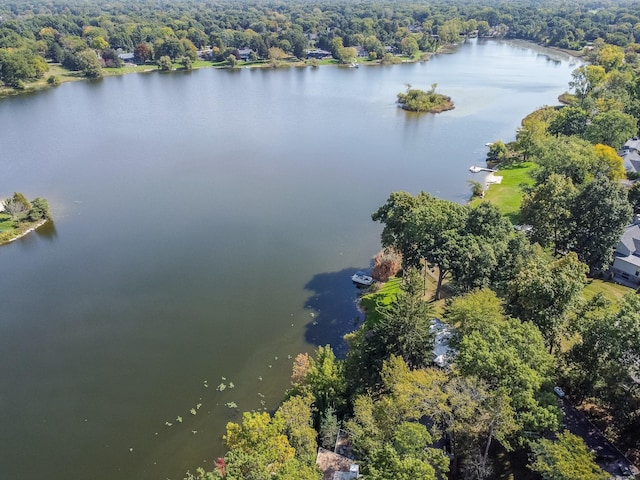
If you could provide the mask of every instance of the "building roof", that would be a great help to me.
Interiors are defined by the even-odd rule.
[[[623,158],[624,166],[627,171],[640,172],[640,137],[631,137],[624,145],[619,152],[619,155]]]
[[[625,170],[630,171],[636,172],[640,172],[640,151],[633,149],[623,149],[620,154],[623,160]]]
[[[633,137],[630,139],[624,144],[623,149],[629,149],[633,150],[640,151],[640,138],[638,137]]]
[[[620,261],[618,262],[623,262],[628,263],[637,267],[640,267],[640,257],[636,256],[638,255],[631,255],[627,256],[617,255],[614,256],[614,263]]]
[[[349,474],[351,467],[354,462],[348,458],[320,447],[317,456],[316,463],[323,472],[323,480],[334,480],[336,472],[344,472]],[[346,476],[343,478],[356,478],[347,476]]]
[[[456,354],[456,350],[450,347],[449,342],[454,332],[452,328],[447,324],[436,318],[431,320],[430,331],[434,336],[433,361],[436,365],[442,368],[449,367],[450,362]]]
[[[633,224],[626,227],[624,232],[620,239],[620,243],[622,243],[632,254],[637,251],[640,255],[640,224]],[[620,253],[626,254],[626,252],[617,252]]]

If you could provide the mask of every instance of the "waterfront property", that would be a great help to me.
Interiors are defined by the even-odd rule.
[[[317,60],[333,58],[331,52],[325,50],[319,49],[316,49],[312,50],[308,50],[307,53],[307,58],[310,59],[319,59]]]
[[[37,478],[45,469],[49,480],[87,477],[93,480],[179,478],[206,459],[224,453],[219,437],[236,411],[225,404],[235,402],[239,410],[274,409],[290,385],[291,363],[288,359],[355,327],[357,290],[349,277],[380,248],[380,231],[369,215],[391,191],[428,192],[449,200],[467,201],[469,166],[484,160],[484,144],[500,132],[513,132],[525,115],[541,105],[553,103],[570,79],[574,66],[567,61],[552,64],[545,55],[562,58],[561,53],[498,42],[476,40],[460,45],[453,55],[436,55],[428,62],[366,68],[224,69],[202,69],[187,75],[127,75],[98,82],[79,82],[33,95],[4,98],[0,116],[3,135],[3,185],[49,198],[58,214],[55,231],[49,227],[2,248],[4,276],[0,276],[1,316],[0,382],[3,386],[0,445],[2,478]],[[391,100],[406,82],[426,88],[435,81],[456,98],[457,108],[445,116],[419,118],[397,109]],[[236,388],[220,391],[210,387],[223,376],[233,381]],[[100,111],[100,135],[95,134],[95,111]],[[195,416],[188,412],[197,403],[204,404]]]
[[[620,240],[615,249],[612,269],[614,276],[625,283],[640,284],[640,219],[636,217],[633,224],[629,225],[625,230]]]

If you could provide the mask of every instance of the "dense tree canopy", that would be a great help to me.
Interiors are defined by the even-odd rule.
[[[568,432],[560,433],[556,440],[543,439],[534,444],[533,449],[534,459],[530,467],[546,480],[606,480],[610,478],[609,474],[601,469],[594,461],[595,454],[590,451],[582,439]]]
[[[596,2],[589,9],[570,8],[562,2],[546,1],[541,4],[527,0],[486,4],[460,1],[455,3],[440,1],[427,5],[415,2],[329,2],[241,3],[225,0],[178,1],[160,4],[152,0],[96,1],[89,3],[78,0],[51,0],[34,4],[13,0],[1,0],[0,50],[14,58],[7,58],[7,77],[1,79],[11,86],[19,80],[27,81],[40,74],[38,68],[47,66],[41,59],[51,59],[78,70],[76,54],[85,49],[92,49],[100,59],[106,50],[136,52],[135,61],[140,63],[165,56],[176,62],[186,55],[193,59],[195,51],[211,47],[215,61],[223,61],[237,49],[250,48],[255,52],[255,58],[268,59],[269,48],[277,48],[288,54],[303,59],[308,48],[321,48],[332,52],[335,58],[345,62],[355,59],[355,46],[366,48],[371,58],[380,59],[388,55],[387,48],[409,56],[433,51],[443,44],[452,43],[467,35],[500,36],[529,40],[545,45],[579,49],[591,42],[596,46],[589,58],[602,69],[602,75],[586,70],[575,78],[576,93],[582,98],[598,87],[604,75],[636,62],[637,52],[634,47],[640,40],[640,13],[635,4],[614,5]]]

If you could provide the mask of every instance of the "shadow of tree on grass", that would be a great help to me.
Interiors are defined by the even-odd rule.
[[[306,326],[305,335],[306,341],[314,345],[319,346],[330,344],[337,357],[342,358],[346,355],[347,345],[343,338],[345,334],[351,332],[361,325],[364,319],[364,314],[358,310],[357,299],[364,290],[357,287],[351,280],[351,276],[361,269],[349,268],[337,272],[323,273],[317,274],[305,285],[305,289],[312,293],[305,303],[305,309],[309,309],[311,318]]]

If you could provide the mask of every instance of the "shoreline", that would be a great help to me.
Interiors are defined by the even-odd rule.
[[[63,69],[59,63],[49,63],[50,69],[43,78],[25,86],[25,88],[20,90],[8,87],[0,87],[0,99],[38,92],[59,86],[65,83],[90,80],[100,80],[107,77],[115,77],[132,74],[158,72],[162,71],[155,65],[130,65],[112,69],[103,69],[103,78],[93,79],[81,76],[80,72]],[[189,71],[182,68],[174,68],[169,72],[192,71],[211,68],[220,69],[265,68],[279,69],[284,68],[304,68],[308,67],[315,68],[325,66],[348,67],[348,64],[332,63],[327,63],[315,65],[311,64],[306,59],[289,62],[281,62],[276,65],[271,64],[268,60],[231,67],[226,65],[215,64],[207,60],[198,60],[198,62],[208,62],[208,64],[195,66]],[[449,54],[454,52],[457,44],[442,45],[436,52],[422,52],[418,58],[398,57],[401,61],[392,64],[409,64],[429,61],[432,56],[439,54]],[[363,63],[357,62],[358,65],[366,66],[377,66],[386,65],[381,59],[373,60],[366,59]],[[59,85],[49,85],[44,77],[55,76],[59,79]]]
[[[47,223],[50,219],[43,219],[36,223],[37,224],[32,224],[29,228],[19,233],[15,236],[9,239],[0,241],[0,247],[11,243],[33,232]]]

